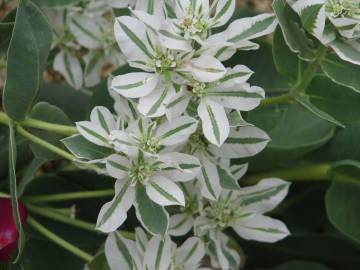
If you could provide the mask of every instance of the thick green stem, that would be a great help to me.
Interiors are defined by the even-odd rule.
[[[24,137],[30,141],[43,147],[54,153],[55,153],[64,158],[74,162],[79,162],[79,161],[76,157],[69,153],[65,151],[60,148],[55,146],[40,138],[34,135],[27,131],[21,126],[18,125],[16,128],[17,132]]]
[[[31,196],[23,199],[27,201],[28,202],[34,203],[47,202],[57,202],[62,201],[77,200],[82,199],[99,198],[113,196],[114,192],[113,188],[108,190],[90,191],[78,192],[64,193],[60,194],[44,195]]]
[[[43,121],[38,120],[36,119],[28,118],[23,121],[16,124],[26,127],[28,127],[40,129],[47,131],[52,132],[63,135],[69,136],[75,134],[79,133],[78,132],[77,128],[73,126],[62,125],[50,123]],[[7,125],[9,125],[8,124],[10,120],[9,118],[4,112],[0,112],[0,123]]]
[[[240,184],[247,185],[252,185],[257,183],[264,178],[277,177],[290,181],[311,181],[318,180],[329,181],[331,180],[328,175],[329,169],[331,168],[331,164],[313,164],[309,165],[305,165],[273,170],[262,173],[251,174],[244,178],[240,180]]]
[[[30,226],[31,226],[40,233],[47,238],[68,251],[82,259],[86,262],[91,262],[93,258],[91,255],[82,250],[63,239],[49,230],[41,224],[31,217],[28,217],[27,221]]]

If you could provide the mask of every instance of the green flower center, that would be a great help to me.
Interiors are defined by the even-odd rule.
[[[180,25],[181,30],[183,31],[186,38],[188,38],[194,35],[202,34],[207,32],[208,26],[204,18],[203,14],[199,14],[195,13],[193,9],[189,8],[187,11],[188,15],[186,18],[184,18]]]
[[[209,218],[216,222],[217,226],[221,229],[223,229],[227,227],[231,224],[235,217],[235,215],[234,211],[229,205],[222,202],[218,202],[211,206],[213,207],[207,209],[207,214],[208,218]]]
[[[331,14],[333,18],[340,18],[345,17],[357,19],[360,19],[360,2],[358,1],[344,0],[328,0],[325,7],[327,12]]]
[[[170,50],[166,50],[165,52],[158,50],[158,51],[155,56],[152,60],[150,64],[151,67],[155,69],[158,74],[164,73],[166,71],[176,68],[177,64],[177,62],[174,55]]]
[[[158,153],[161,147],[157,138],[151,137],[153,138],[143,138],[140,143],[140,148],[144,150],[144,151],[149,153],[154,154]]]
[[[141,161],[138,163],[133,165],[130,170],[129,174],[129,178],[131,179],[132,184],[142,183],[146,182],[146,181],[149,177],[153,175],[154,171],[151,165],[149,164],[145,161]]]
[[[198,97],[201,97],[207,94],[207,90],[208,91],[206,83],[200,82],[196,82],[191,86],[193,87],[192,90],[193,94]]]

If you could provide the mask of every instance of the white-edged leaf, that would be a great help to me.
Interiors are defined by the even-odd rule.
[[[101,38],[102,36],[102,32],[99,26],[94,19],[82,14],[76,13],[70,17],[69,21],[69,25],[70,29],[78,43],[82,46],[89,49],[96,49],[102,47],[102,42]]]
[[[118,154],[113,154],[106,159],[106,168],[109,175],[117,179],[123,179],[127,177],[129,172],[130,162],[127,158]]]
[[[185,116],[181,116],[183,117],[178,117],[170,121],[160,125],[156,131],[156,135],[160,140],[160,144],[165,145],[174,145],[188,140],[189,136],[195,132],[197,128],[198,124],[197,120],[191,117]]]
[[[222,188],[232,190],[236,190],[240,189],[240,187],[237,181],[238,179],[234,177],[229,169],[228,169],[224,166],[218,165],[217,167],[220,180],[220,184]]]
[[[162,206],[177,205],[185,206],[185,198],[183,193],[181,189],[172,181],[165,177],[160,175],[157,175],[151,178],[150,178],[146,186],[146,192],[150,199],[156,203]]]
[[[167,109],[166,111],[166,115],[169,120],[171,120],[179,116],[185,112],[191,98],[191,96],[187,91],[183,90],[181,90],[181,91],[175,94],[169,101],[166,105]]]
[[[250,126],[242,126],[244,127],[232,128],[229,136],[224,143],[220,148],[212,146],[212,150],[222,157],[227,158],[239,158],[250,157],[255,155],[263,150],[266,146],[270,140],[269,136],[265,132],[260,129],[256,127]]]
[[[176,92],[175,91],[174,87],[171,85],[164,85],[161,83],[159,83],[154,91],[150,94],[146,96],[139,99],[138,109],[140,113],[147,116],[148,117],[158,117],[164,115],[166,111],[166,104],[174,97]]]
[[[191,43],[183,37],[179,35],[175,32],[170,29],[160,29],[158,32],[160,41],[164,47],[169,48],[167,49],[175,50],[190,51],[192,50]]]
[[[109,136],[107,132],[100,126],[94,123],[87,121],[81,121],[83,122],[78,122],[77,121],[76,126],[80,134],[89,141],[97,145],[107,147],[111,147],[109,144]]]
[[[144,186],[138,185],[136,188],[136,199],[135,203],[136,211],[136,215],[138,219],[148,232],[154,235],[160,235],[164,237],[167,231],[169,223],[169,218],[168,214],[165,209],[161,206],[152,201],[147,194]]]
[[[170,266],[171,262],[171,244],[172,246],[171,240],[169,236],[167,236],[163,239],[159,236],[154,236],[149,242],[146,248],[145,256],[144,257],[144,263],[145,269],[150,270],[168,270]]]
[[[218,80],[222,78],[226,74],[226,70],[222,63],[214,57],[210,55],[203,55],[199,57],[191,59],[191,60],[186,62],[180,70],[182,71],[191,73],[195,79],[201,82],[213,82]]]
[[[129,240],[124,238],[117,232],[109,234],[106,240],[105,245],[105,253],[107,261],[111,270],[119,269],[120,264],[123,270],[133,270],[134,264],[134,260],[132,256],[134,253],[134,241]]]
[[[137,249],[141,256],[144,256],[145,250],[146,252],[146,247],[148,243],[149,240],[148,237],[145,232],[141,227],[137,227],[136,229],[135,227],[135,231],[136,245]]]
[[[202,98],[198,108],[198,114],[202,121],[202,127],[204,135],[211,143],[220,146],[222,145],[228,136],[230,131],[229,123],[223,106],[211,100],[212,99]]]
[[[215,14],[213,18],[212,19],[213,22],[212,23],[217,27],[224,25],[229,21],[233,14],[235,10],[236,5],[236,1],[234,0],[220,0],[217,2]]]
[[[246,164],[232,165],[230,169],[230,170],[235,179],[239,180],[240,179],[245,175],[248,169],[248,163],[244,163]]]
[[[201,171],[201,172],[198,177],[201,187],[201,192],[204,197],[209,199],[210,200],[217,200],[222,189],[220,183],[219,175],[217,169],[216,165],[211,162],[211,161],[204,157],[200,160],[201,166],[202,164]]]
[[[129,16],[122,16],[115,19],[115,37],[121,50],[125,56],[129,61],[148,61],[149,59],[153,59],[153,51],[149,42],[149,34],[144,23],[137,19]]]
[[[274,14],[262,14],[252,17],[238,19],[231,23],[225,32],[227,39],[226,41],[231,42],[235,44],[240,41],[254,39],[271,33],[275,30],[277,23],[276,18]]]
[[[251,76],[254,72],[247,67],[243,65],[236,65],[236,66],[232,68],[228,68],[225,76],[219,80],[219,83],[221,83],[221,87],[224,87],[233,86],[245,83]]]
[[[74,55],[67,52],[61,51],[55,56],[54,63],[53,67],[55,71],[57,71],[62,75],[63,75],[66,80],[70,85],[76,89],[80,89],[83,85],[83,73],[80,62],[79,61]]]
[[[199,174],[201,166],[199,160],[194,156],[186,154],[175,152],[170,153],[166,153],[159,156],[159,160],[160,160],[166,164],[165,167],[167,168],[162,171],[163,175],[175,182],[184,182],[192,180]]]
[[[100,211],[98,218],[96,227],[99,230],[106,233],[112,232],[116,230],[123,224],[127,217],[127,212],[133,204],[135,196],[134,188],[130,186],[130,181],[117,180],[115,183],[115,195],[113,200],[103,205]]]
[[[330,45],[341,59],[357,65],[360,65],[360,44],[355,41],[351,42],[344,41],[340,39],[338,39],[333,41]]]
[[[231,226],[239,236],[247,240],[254,240],[262,242],[273,243],[283,239],[289,235],[289,231],[284,223],[278,220],[259,214],[251,214],[244,218],[239,219]]]
[[[232,87],[224,88],[220,86],[214,89],[209,90],[208,95],[212,100],[224,106],[224,107],[242,111],[249,111],[257,107],[265,96],[265,91],[261,88],[256,86],[250,87],[247,83],[242,85],[236,85]]]
[[[192,216],[186,213],[182,213],[184,214],[176,214],[170,217],[170,219],[169,234],[173,236],[182,236],[186,234],[190,231],[194,224],[194,220]]]
[[[261,180],[258,184],[248,187],[244,187],[239,190],[239,197],[240,199],[239,204],[247,211],[252,211],[258,213],[264,213],[268,212],[272,210],[285,198],[288,193],[290,183],[280,179],[276,178],[269,178]]]
[[[95,106],[91,112],[90,117],[91,122],[95,123],[99,125],[100,125],[109,135],[112,130],[116,129],[116,122],[113,115],[112,114],[106,107],[101,106],[97,106],[96,108]]]
[[[128,98],[135,98],[144,97],[148,95],[154,91],[158,83],[158,78],[156,74],[141,72],[134,72],[114,77],[111,83],[111,89],[124,96]]]
[[[197,237],[190,237],[176,250],[175,257],[176,261],[176,265],[182,266],[186,269],[188,268],[192,269],[199,265],[205,254],[205,246],[201,239]]]

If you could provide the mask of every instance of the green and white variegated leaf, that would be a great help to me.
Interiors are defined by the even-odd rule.
[[[109,148],[96,145],[87,140],[82,136],[78,134],[70,137],[65,138],[61,140],[69,151],[77,157],[77,158],[91,161],[104,159],[113,153],[112,149]]]
[[[221,62],[214,57],[210,55],[203,55],[197,58],[194,58],[188,61],[181,67],[180,71],[186,72],[191,74],[197,81],[204,82],[214,82],[222,78],[226,73],[226,69]]]
[[[208,98],[202,98],[198,108],[198,114],[202,121],[202,127],[204,135],[208,141],[215,145],[220,146],[222,145],[228,136],[230,131],[229,123],[226,114],[224,107],[220,103],[215,102]]]
[[[235,67],[231,68],[227,68],[227,71],[225,76],[218,81],[218,82],[221,86],[222,87],[229,87],[246,83],[249,78],[251,77],[254,72],[247,67],[243,65],[236,65]]]
[[[209,98],[217,103],[222,105],[227,108],[243,111],[249,111],[257,107],[265,96],[265,92],[262,88],[255,86],[250,87],[250,85],[247,84],[235,85],[231,87],[226,87],[224,88],[220,85],[218,88],[210,89],[207,95]]]
[[[231,166],[230,170],[235,179],[239,180],[240,179],[245,175],[248,169],[248,165],[246,162],[245,164],[233,165]]]
[[[173,236],[182,236],[188,233],[192,228],[194,224],[194,220],[192,216],[186,213],[182,213],[184,214],[177,214],[170,217],[170,219],[169,234]]]
[[[183,193],[181,189],[171,180],[165,177],[160,175],[156,175],[149,179],[148,183],[146,185],[146,192],[150,199],[156,203],[162,206],[177,205],[185,206],[185,198]]]
[[[135,227],[135,233],[136,245],[137,249],[141,256],[142,258],[144,255],[146,250],[146,246],[147,246],[149,240],[148,237],[145,232],[141,227],[137,227],[136,229]]]
[[[116,19],[115,24],[115,37],[121,50],[125,56],[129,61],[138,61],[147,63],[149,60],[154,58],[154,53],[150,39],[150,37],[145,24],[139,20],[135,18],[127,16],[121,16]]]
[[[346,41],[339,39],[336,40],[330,43],[330,45],[341,59],[357,65],[360,65],[360,43],[355,41]]]
[[[109,135],[105,129],[104,129],[99,125],[95,123],[88,121],[81,121],[83,122],[78,122],[77,121],[76,126],[79,132],[84,138],[93,143],[99,146],[103,146],[105,147],[112,148],[110,144],[109,143]]]
[[[289,235],[289,231],[284,223],[280,221],[260,214],[254,213],[250,213],[241,218],[237,219],[235,223],[232,226],[235,232],[241,237],[247,240],[253,240],[262,242],[273,243],[283,239]]]
[[[185,112],[187,107],[190,101],[191,97],[190,93],[184,90],[181,90],[181,91],[177,93],[171,98],[166,106],[167,108],[166,113],[167,119],[171,120],[179,116]]]
[[[163,83],[159,83],[154,91],[148,95],[139,99],[138,109],[140,113],[147,116],[148,117],[159,117],[165,114],[166,110],[166,104],[175,96],[176,92],[174,88],[171,84],[164,85]]]
[[[127,158],[118,154],[113,154],[106,159],[106,168],[109,175],[117,179],[124,179],[128,177],[130,162]]]
[[[101,52],[95,51],[91,51],[83,57],[85,63],[84,78],[85,87],[92,87],[98,84],[101,80],[101,72],[104,62],[103,55]]]
[[[199,265],[205,254],[205,246],[201,239],[197,237],[190,237],[179,247],[177,249],[175,253],[175,265],[183,269],[196,269],[198,265]]]
[[[211,23],[213,27],[217,27],[225,25],[230,19],[234,13],[236,5],[236,1],[234,0],[218,0],[217,3],[216,7],[215,14],[211,19]]]
[[[153,92],[158,84],[159,80],[157,75],[152,73],[138,72],[133,72],[135,73],[130,73],[114,77],[111,83],[111,89],[112,89],[121,95],[128,98],[135,98],[144,97],[148,95]]]
[[[291,7],[287,0],[274,0],[272,5],[275,13],[279,21],[282,31],[286,43],[289,47],[294,53],[298,53],[300,58],[304,60],[313,60],[315,56],[315,51],[313,47],[313,42],[307,36],[304,29],[301,26],[301,21],[297,13]]]
[[[122,269],[127,270],[132,270],[136,269],[136,259],[133,258],[138,255],[137,253],[134,241],[129,240],[124,238],[117,232],[109,234],[106,240],[105,245],[105,253],[108,264],[111,270],[119,269],[120,264]]]
[[[243,126],[245,127],[232,128],[229,136],[221,147],[211,146],[211,150],[221,157],[226,158],[239,158],[250,157],[255,155],[263,150],[266,146],[270,140],[269,136],[265,132],[260,129],[256,127],[250,126]]]
[[[113,232],[123,224],[127,217],[127,212],[134,203],[135,196],[135,192],[134,187],[130,186],[130,181],[117,180],[115,183],[115,195],[113,200],[103,205],[100,211],[98,218],[96,227],[99,230],[106,233]]]
[[[101,48],[103,42],[101,39],[102,35],[103,35],[99,24],[97,24],[95,19],[88,16],[76,13],[69,18],[69,26],[71,31],[79,44],[84,47],[90,49],[94,49]]]
[[[171,145],[175,145],[188,140],[191,134],[193,134],[196,130],[198,125],[198,121],[191,117],[186,116],[182,116],[174,119],[173,120],[160,125],[157,130],[155,135],[159,140],[160,144],[168,146]]]
[[[149,197],[146,192],[146,188],[139,184],[136,188],[136,198],[135,203],[136,211],[136,215],[138,219],[146,230],[150,233],[154,235],[160,235],[164,237],[167,231],[169,223],[169,218],[168,214],[165,209],[161,206],[152,201]]]
[[[163,240],[160,236],[154,236],[149,242],[146,248],[144,259],[144,269],[151,270],[168,270],[170,267],[172,255],[171,252],[171,247],[172,243],[169,236],[165,236]],[[152,217],[155,218],[157,217]]]
[[[302,22],[302,24],[307,31],[317,37],[321,42],[325,43],[329,42],[324,35],[326,18],[325,7],[324,5],[325,1],[323,0],[300,0],[295,3],[292,7],[299,15]]]
[[[124,153],[132,157],[137,155],[138,150],[136,142],[132,136],[127,132],[120,130],[115,130],[111,132],[110,137],[111,143],[116,151]]]
[[[175,152],[163,154],[159,155],[159,160],[165,163],[165,169],[160,173],[164,175],[173,181],[178,182],[184,182],[189,181],[195,179],[199,175],[201,166],[199,160],[195,157],[191,155]]]
[[[201,165],[202,165],[201,169],[201,173],[199,174],[198,179],[200,183],[201,188],[201,192],[204,197],[210,200],[217,200],[219,196],[222,189],[220,183],[220,181],[218,171],[216,165],[211,162],[210,160],[203,156],[200,160]]]
[[[209,235],[208,250],[210,254],[211,264],[216,267],[222,269],[230,269],[230,263],[225,255],[224,251],[224,247],[225,245],[223,242],[223,237],[222,239],[223,234],[219,231],[211,231]]]
[[[241,41],[254,39],[263,36],[270,34],[275,30],[277,23],[276,16],[273,14],[261,14],[253,17],[243,18],[236,20],[229,25],[225,32],[226,40],[228,42],[234,43],[236,44]]]
[[[220,179],[220,184],[222,188],[227,189],[234,190],[238,190],[240,187],[237,181],[237,178],[234,177],[229,169],[226,168],[226,167],[219,164],[217,167],[218,172]]]
[[[322,70],[331,80],[338,84],[349,87],[358,93],[360,93],[360,77],[357,75],[360,74],[360,68],[359,66],[343,60],[339,58],[336,54],[332,53],[326,55],[326,56],[321,63]]]
[[[57,71],[62,75],[63,75],[66,80],[70,85],[76,89],[80,89],[83,85],[83,73],[80,62],[79,61],[74,55],[67,52],[61,51],[55,56],[54,63],[53,67],[55,71]]]
[[[158,31],[159,39],[162,45],[166,48],[173,50],[178,50],[185,51],[187,52],[192,50],[191,43],[183,37],[182,36],[177,34],[176,32],[169,28],[167,29],[163,28],[165,29],[161,29]]]
[[[101,106],[96,106],[91,112],[90,117],[90,121],[97,124],[103,128],[108,134],[117,127],[115,119],[112,113],[105,107]]]
[[[239,190],[239,203],[244,211],[252,211],[258,213],[265,213],[275,209],[276,206],[281,203],[288,193],[289,187],[291,185],[287,182],[280,179],[274,178],[269,178],[261,180],[258,184],[250,187],[244,187]]]
[[[136,7],[135,9],[143,11],[149,14],[157,16],[162,18],[163,16],[163,1],[151,0],[132,0],[133,3],[136,2]]]
[[[228,112],[228,116],[229,124],[231,128],[236,127],[234,128],[239,127],[248,126],[252,126],[254,125],[244,120],[240,111],[236,110],[234,110],[229,113]]]

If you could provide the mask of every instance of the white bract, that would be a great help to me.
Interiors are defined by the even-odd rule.
[[[358,56],[360,51],[360,46],[357,40],[360,36],[360,1],[356,0],[318,0],[314,1],[304,0],[299,0],[297,1],[290,1],[294,10],[300,15],[303,25],[306,29],[308,31],[321,41],[324,45],[329,46],[344,60],[360,65],[360,60]]]
[[[275,242],[287,236],[289,232],[283,223],[264,215],[275,208],[283,199],[287,193],[289,185],[280,179],[266,179],[252,187],[240,187],[238,181],[246,172],[248,164],[232,165],[232,159],[251,157],[262,151],[270,140],[268,134],[242,119],[242,113],[255,109],[266,95],[262,88],[249,85],[248,80],[254,72],[240,63],[232,67],[225,67],[222,61],[229,60],[238,49],[251,50],[260,47],[250,40],[270,34],[278,23],[273,13],[233,20],[223,32],[218,30],[232,18],[235,8],[235,0],[169,0],[105,1],[101,0],[73,6],[67,16],[68,32],[59,35],[58,45],[62,47],[55,59],[54,66],[75,88],[97,84],[102,66],[109,62],[116,66],[120,63],[117,59],[124,57],[129,66],[122,68],[119,75],[110,77],[108,81],[109,94],[114,100],[114,113],[104,106],[95,107],[90,114],[90,120],[75,123],[80,134],[62,140],[67,148],[82,162],[115,179],[114,198],[102,206],[97,221],[97,229],[109,234],[105,246],[105,253],[111,269],[188,270],[202,269],[203,258],[206,254],[214,268],[229,269],[239,269],[242,260],[237,252],[229,247],[229,238],[223,231],[231,227],[241,238],[266,242]],[[116,230],[126,221],[128,212],[133,205],[140,224],[153,236],[150,240],[142,229],[136,229],[136,241],[125,239]],[[195,235],[178,247],[171,240],[170,236],[183,236],[192,231]],[[128,7],[126,16],[114,18],[111,9]],[[114,33],[110,30],[109,24],[114,24]],[[171,205],[171,218],[166,210]],[[87,51],[79,57],[79,49]]]

